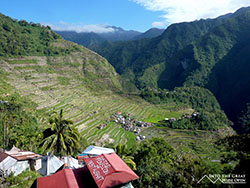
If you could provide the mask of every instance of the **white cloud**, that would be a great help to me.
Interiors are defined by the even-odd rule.
[[[153,23],[154,25],[161,22],[166,25],[170,23],[176,23],[186,21],[192,21],[197,20],[203,18],[214,18],[221,15],[236,11],[238,9],[245,6],[250,6],[250,0],[130,0],[144,7],[148,10],[153,11],[158,11],[162,12],[161,18],[163,18],[163,21],[158,21]]]
[[[152,27],[164,27],[165,26],[165,22],[156,22],[158,21],[152,23]]]
[[[79,33],[82,32],[90,33],[88,32],[101,33],[115,32],[114,28],[112,28],[104,24],[94,24],[88,25],[70,24],[62,21],[56,24],[48,23],[43,23],[43,25],[47,25],[51,27],[53,30],[62,31],[75,31]]]

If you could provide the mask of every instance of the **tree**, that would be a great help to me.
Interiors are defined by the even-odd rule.
[[[242,112],[241,116],[237,119],[239,119],[239,124],[241,125],[243,133],[244,132],[250,132],[250,103],[247,103],[245,108]]]
[[[79,140],[80,136],[77,129],[71,125],[74,123],[70,120],[63,119],[63,110],[61,110],[59,114],[57,112],[55,116],[49,119],[49,123],[51,127],[44,130],[43,133],[43,139],[41,144],[44,152],[46,150],[56,155],[63,156],[64,154],[68,155],[72,155],[74,151],[75,150],[76,150],[80,147]]]
[[[25,150],[31,150],[36,149],[36,142],[37,144],[38,123],[35,115],[31,112],[34,108],[33,103],[15,93],[9,96],[0,97],[0,137],[2,142],[0,146],[6,149],[10,149],[14,145],[19,148]]]
[[[136,173],[140,176],[139,180],[135,182],[135,186],[138,187],[144,187],[142,188],[149,187],[172,187],[170,179],[171,181],[172,172],[170,173],[171,166],[173,163],[173,156],[174,148],[170,145],[162,138],[156,138],[156,137],[144,141],[140,143],[134,155],[134,158],[137,165],[137,169]]]
[[[115,148],[115,150],[118,156],[119,155],[122,159],[131,169],[136,170],[136,163],[132,160],[134,160],[134,157],[129,155],[125,144],[123,144],[119,143]]]
[[[247,182],[249,182],[250,172],[249,168],[250,164],[250,149],[249,145],[250,141],[250,133],[244,133],[246,134],[239,135],[235,135],[223,138],[217,142],[220,145],[226,146],[224,147],[231,152],[226,155],[223,155],[222,157],[222,161],[223,163],[234,164],[236,163],[236,165],[233,171],[234,174],[244,174],[246,177],[247,178]]]

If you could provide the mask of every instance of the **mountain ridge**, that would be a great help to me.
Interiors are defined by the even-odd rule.
[[[187,22],[170,25],[160,36],[149,40],[143,40],[104,44],[99,48],[95,49],[98,53],[107,58],[121,76],[131,82],[138,88],[150,87],[155,88],[163,88],[172,89],[179,86],[190,86],[195,85],[208,88],[212,91],[229,117],[237,124],[237,117],[248,101],[249,104],[249,94],[240,94],[243,93],[249,93],[249,86],[247,85],[249,78],[243,69],[249,70],[249,66],[246,59],[241,62],[240,58],[237,54],[237,48],[243,49],[238,52],[248,59],[248,55],[246,52],[248,48],[248,44],[246,44],[249,40],[250,7],[244,7],[234,13],[224,15],[214,19],[200,20],[192,22]],[[233,70],[232,65],[228,65],[224,62],[231,62],[230,58],[226,58],[227,55],[236,61],[234,55],[238,57],[237,62],[240,68]],[[231,79],[229,74],[240,75],[236,70],[241,70],[243,74],[242,78],[234,76],[235,80],[230,83],[226,80]],[[219,80],[222,76],[226,67],[228,71],[227,76],[224,80],[225,85]],[[238,99],[234,103],[237,107],[234,109],[233,105],[228,105],[232,99]],[[242,86],[242,89],[232,89],[237,87],[231,83],[236,83]],[[216,88],[216,82],[222,90],[219,93]],[[221,63],[226,66],[218,66]],[[239,93],[236,95],[233,93]]]
[[[66,31],[57,31],[55,30],[56,33],[60,35],[65,39],[76,43],[84,46],[88,48],[93,50],[97,48],[102,45],[105,41],[117,42],[134,40],[147,39],[153,38],[162,34],[164,30],[165,29],[152,28],[142,33],[137,31],[131,30],[124,30],[124,29],[120,27],[110,26],[105,27],[107,28],[111,28],[115,31],[105,32],[106,33],[86,32]]]

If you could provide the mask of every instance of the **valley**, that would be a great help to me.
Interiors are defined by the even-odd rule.
[[[99,124],[105,123],[113,113],[120,111],[124,113],[129,113],[135,118],[141,120],[156,117],[163,119],[167,117],[175,116],[179,116],[186,111],[177,112],[173,113],[170,111],[172,107],[170,105],[169,109],[162,109],[162,108],[145,101],[137,96],[129,96],[125,94],[121,95],[114,93],[106,88],[106,90],[103,90],[91,84],[87,85],[84,81],[84,76],[82,72],[82,61],[81,56],[72,55],[61,57],[42,57],[37,56],[33,57],[13,58],[1,60],[1,68],[8,74],[7,81],[11,86],[23,96],[27,97],[37,104],[37,109],[43,113],[48,114],[54,112],[59,112],[62,108],[65,118],[72,120],[80,132],[90,143],[97,142],[105,136],[114,140],[114,145],[120,142],[124,143],[129,142],[135,142],[135,136],[129,132],[125,131],[118,125],[110,124],[103,130],[98,129]]]
[[[44,155],[49,152],[60,157],[66,155],[77,157],[89,145],[103,146],[113,148],[125,162],[136,165],[134,169],[141,179],[134,181],[136,187],[206,187],[213,186],[211,182],[196,183],[206,174],[231,174],[236,173],[249,174],[249,148],[247,144],[249,140],[249,75],[249,31],[250,11],[249,7],[218,18],[173,24],[165,30],[150,30],[141,35],[137,32],[112,27],[125,33],[121,36],[116,33],[103,34],[106,38],[99,39],[95,34],[81,35],[92,50],[77,44],[81,38],[70,41],[65,40],[48,26],[11,18],[0,13],[0,136],[0,148],[9,149],[14,146]],[[137,34],[131,38],[126,38],[128,33]],[[69,37],[77,33],[63,32]],[[239,136],[236,131],[245,133]],[[147,126],[142,125],[144,121]]]

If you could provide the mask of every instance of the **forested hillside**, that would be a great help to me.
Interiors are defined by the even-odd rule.
[[[105,43],[99,47],[94,50],[108,59],[118,72],[126,77],[127,74],[131,72],[135,77],[130,79],[135,83],[137,87],[141,88],[145,86],[157,87],[157,79],[152,77],[150,69],[154,69],[153,73],[160,75],[162,70],[164,70],[165,66],[168,66],[168,61],[177,51],[182,49],[194,41],[201,36],[207,33],[212,28],[221,23],[226,17],[221,17],[213,20],[202,20],[189,23],[188,22],[184,23],[170,25],[164,32],[161,36],[151,39],[145,39],[137,41],[133,41],[112,43]],[[165,64],[159,73],[158,68],[153,68],[153,66],[159,66],[162,62]],[[150,83],[142,77],[152,78],[154,84]]]
[[[30,23],[24,20],[19,21],[8,17],[0,13],[0,56],[8,57],[12,56],[35,55],[57,55],[59,54],[64,55],[78,50],[79,46],[74,45],[70,44],[66,48],[61,47],[58,43],[56,44],[55,42],[59,42],[63,39],[59,35],[54,32],[48,27],[41,26],[40,24]]]
[[[64,31],[54,31],[57,33],[61,36],[66,40],[68,40],[84,46],[90,49],[94,49],[95,47],[100,45],[106,41],[124,41],[131,40],[142,35],[140,32],[131,30],[128,31],[123,29],[119,27],[110,26],[106,26],[106,28],[112,30],[109,32],[104,33],[86,32]],[[147,36],[151,35],[150,32]],[[156,35],[158,34],[156,33],[155,33]]]
[[[161,88],[172,88],[176,86],[183,86],[181,85],[189,86],[196,85],[208,88],[216,96],[222,107],[231,119],[237,122],[237,117],[246,104],[250,100],[249,96],[250,92],[250,79],[249,75],[250,69],[249,58],[250,36],[249,32],[250,24],[250,9],[244,9],[240,10],[222,23],[214,28],[208,33],[195,42],[176,54],[170,61],[174,67],[172,70],[172,74],[169,74],[169,70],[166,70],[161,76],[158,82]]]
[[[101,47],[94,49],[99,53],[108,59],[108,60],[122,76],[125,80],[129,80],[138,88],[143,88],[147,86],[154,88],[163,88],[172,89],[178,86],[192,86],[194,85],[207,88],[215,95],[223,109],[231,119],[237,124],[237,117],[246,104],[249,100],[250,89],[249,78],[250,67],[249,60],[249,48],[250,8],[243,8],[232,14],[230,14],[213,19],[195,21],[170,25],[161,36],[148,40],[144,40],[115,43],[104,43]]]

